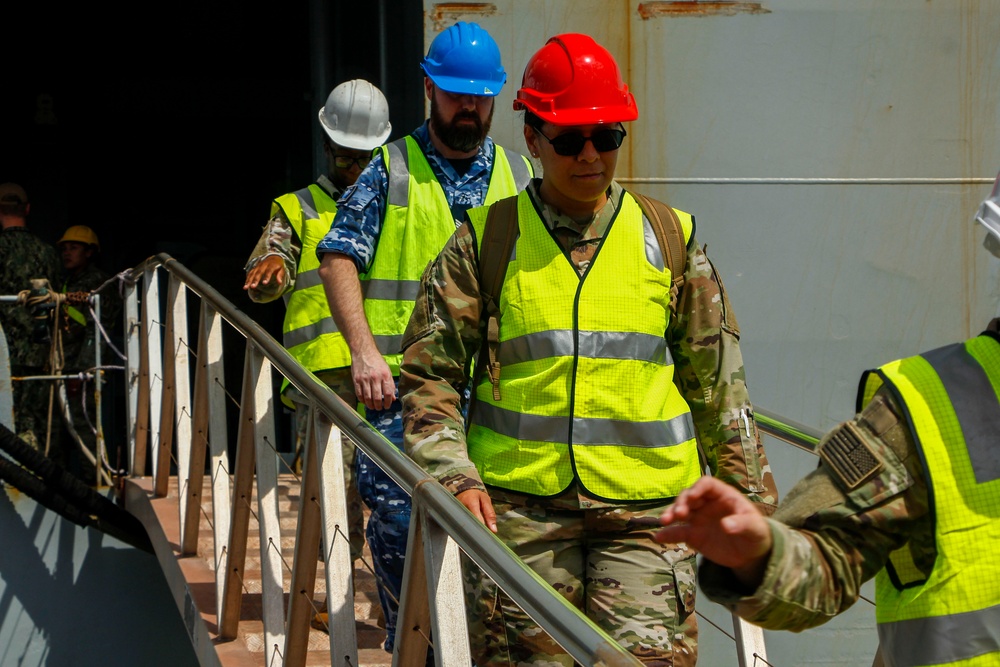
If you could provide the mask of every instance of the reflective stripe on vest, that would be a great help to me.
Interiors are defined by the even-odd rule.
[[[287,300],[283,329],[283,345],[307,370],[316,371],[351,366],[349,347],[333,321],[318,270],[320,263],[316,253],[317,244],[329,231],[336,213],[336,203],[317,183],[307,188],[281,196],[272,203],[272,217],[281,208],[302,244],[294,289]]]
[[[496,400],[486,373],[476,388],[476,401],[467,438],[469,455],[487,485],[540,496],[558,495],[576,479],[590,494],[610,500],[656,500],[674,497],[700,475],[694,427],[689,408],[673,382],[673,362],[664,338],[669,319],[670,271],[663,266],[655,236],[634,200],[627,195],[583,278],[551,236],[526,192],[518,197],[519,233],[499,298],[500,401]],[[483,237],[487,207],[468,212],[480,241]]]
[[[986,335],[896,362],[865,375],[861,399],[866,404],[882,384],[889,387],[901,404],[928,479],[935,530],[936,561],[927,579],[915,568],[906,546],[894,553],[876,579],[876,611],[880,640],[891,666],[904,667],[931,665],[975,666],[1000,664],[1000,568],[991,545],[1000,544],[1000,450],[997,446],[1000,420],[1000,342]]]
[[[408,136],[381,147],[382,155],[388,169],[388,203],[374,258],[368,272],[360,277],[365,300],[364,305],[367,320],[378,347],[395,377],[399,373],[402,337],[411,314],[418,290],[421,275],[455,231],[456,224],[444,191],[416,140]],[[501,146],[494,144],[493,167],[484,204],[488,205],[499,199],[513,195],[525,187],[531,175],[529,163],[520,155],[507,153]]]

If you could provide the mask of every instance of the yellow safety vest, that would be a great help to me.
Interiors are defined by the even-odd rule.
[[[612,501],[658,500],[675,497],[700,476],[695,430],[689,407],[673,382],[673,361],[664,336],[668,325],[671,278],[654,233],[634,199],[625,192],[618,212],[588,269],[582,277],[553,238],[525,192],[518,199],[519,234],[499,298],[499,401],[485,373],[478,386],[467,439],[469,455],[487,485],[540,496],[554,496],[564,491],[576,479],[591,494]],[[479,207],[468,214],[481,240],[488,209]],[[691,233],[691,217],[679,212],[687,241]]]
[[[316,251],[318,243],[329,231],[336,213],[336,202],[320,185],[312,184],[307,188],[281,196],[272,203],[272,217],[281,209],[301,241],[301,250],[294,289],[287,298],[283,330],[283,343],[287,350],[307,369],[312,372],[350,366],[351,360],[349,348],[343,336],[338,330],[330,312],[323,284],[318,273],[320,263]],[[282,386],[282,393],[289,384],[286,379]]]
[[[917,444],[927,478],[935,529],[936,561],[927,579],[914,565],[907,546],[893,553],[886,567],[876,576],[876,615],[882,649],[892,667],[943,665],[962,667],[1000,665],[1000,565],[996,553],[1000,538],[1000,363],[1000,339],[986,334],[967,341],[894,362],[864,375],[860,401],[866,405],[879,387],[887,384],[904,408],[906,421]]]
[[[399,374],[402,337],[414,306],[422,273],[430,261],[434,259],[455,231],[456,224],[444,191],[416,140],[408,136],[380,148],[388,171],[388,202],[374,258],[368,272],[360,276],[366,318],[377,346],[395,377]],[[492,172],[484,204],[488,205],[499,199],[513,195],[525,187],[532,174],[531,164],[522,156],[508,153],[496,143]]]

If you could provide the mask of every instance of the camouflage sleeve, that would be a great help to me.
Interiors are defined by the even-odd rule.
[[[770,522],[774,544],[764,577],[756,591],[741,591],[727,570],[705,560],[700,574],[701,584],[709,598],[726,606],[748,620],[768,629],[800,631],[822,624],[853,605],[859,597],[861,585],[883,568],[891,552],[904,546],[915,567],[926,575],[933,567],[935,552],[926,481],[914,441],[884,387],[860,415],[830,432],[820,444],[821,466],[793,487]],[[871,460],[866,479],[851,478],[857,468],[844,472],[829,451],[846,446],[867,449],[871,457],[852,456],[854,461]]]
[[[479,327],[481,307],[474,237],[468,225],[462,225],[424,272],[414,310],[404,335],[400,385],[403,406],[404,446],[409,456],[453,493],[474,489],[486,490],[467,452],[461,398],[466,387],[471,361],[479,350],[481,338]]]
[[[372,159],[353,184],[346,189],[337,203],[337,211],[330,230],[317,245],[318,255],[332,252],[345,255],[354,261],[359,273],[368,271],[373,260],[388,206],[388,169],[380,151],[375,151]]]
[[[772,514],[778,502],[777,490],[753,416],[746,385],[745,371],[739,344],[740,330],[718,272],[693,237],[688,246],[687,267],[684,284],[678,298],[677,311],[668,328],[667,338],[675,363],[675,383],[690,406],[702,454],[713,475],[743,491],[751,500],[760,503],[763,513]]]
[[[275,204],[272,208],[272,216],[265,226],[261,235],[252,253],[245,266],[245,271],[249,272],[266,257],[276,255],[282,259],[286,278],[283,284],[273,283],[248,290],[248,294],[253,302],[264,303],[273,301],[294,288],[297,272],[298,262],[301,252],[301,242],[280,207]]]

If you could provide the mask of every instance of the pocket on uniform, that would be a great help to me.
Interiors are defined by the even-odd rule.
[[[696,585],[696,560],[694,555],[674,563],[673,570],[675,592],[679,613],[685,618],[695,612]]]

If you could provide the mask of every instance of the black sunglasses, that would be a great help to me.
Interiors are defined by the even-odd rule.
[[[536,132],[550,143],[556,153],[561,156],[574,156],[579,155],[588,140],[592,143],[595,150],[602,153],[618,149],[627,135],[625,129],[606,129],[595,131],[588,137],[579,132],[571,132],[559,135],[554,138],[550,138],[543,133],[538,128],[534,128]]]
[[[358,157],[354,157],[334,154],[335,165],[341,169],[350,169],[353,164],[357,164],[359,168],[363,170],[371,160],[371,156],[369,155]]]

